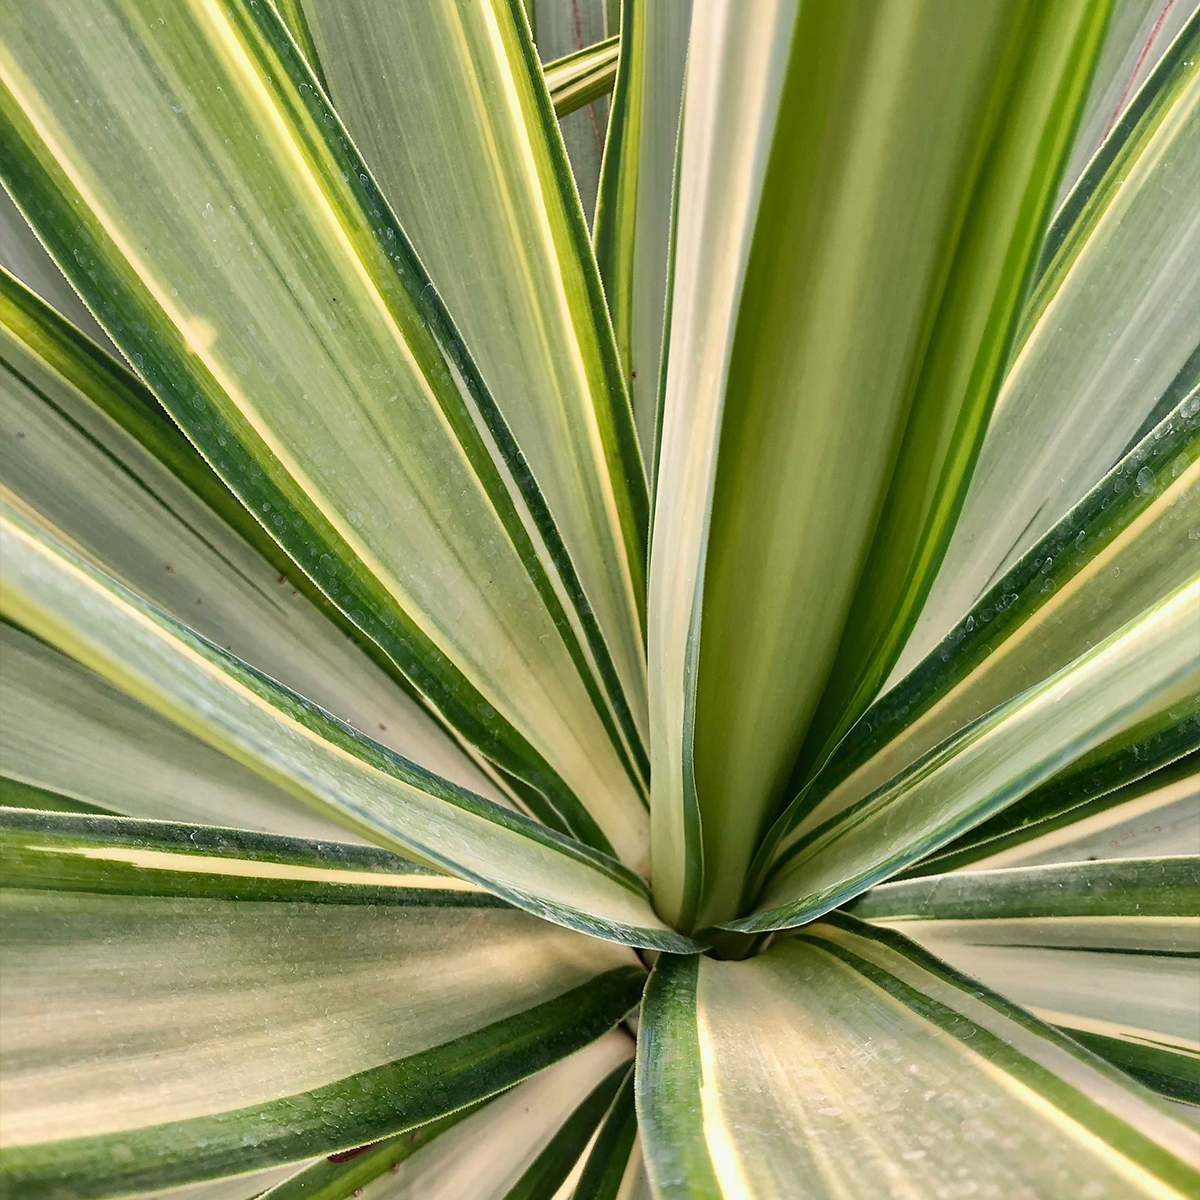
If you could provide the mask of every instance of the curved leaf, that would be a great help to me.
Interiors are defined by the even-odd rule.
[[[620,47],[620,35],[613,36],[547,63],[542,68],[556,117],[560,119],[610,92],[616,76]]]

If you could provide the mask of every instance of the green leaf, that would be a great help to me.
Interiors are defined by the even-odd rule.
[[[3,167],[5,182],[55,258],[139,373],[239,497],[300,566],[399,667],[432,708],[580,838],[644,867],[648,832],[624,702],[606,656],[640,644],[633,582],[624,570],[623,610],[615,617],[577,556],[585,549],[620,577],[629,554],[598,531],[636,527],[610,482],[597,475],[612,445],[601,409],[605,379],[619,380],[614,354],[576,350],[561,365],[597,399],[587,419],[570,407],[577,484],[589,478],[608,496],[571,510],[594,530],[589,541],[566,527],[558,491],[523,427],[539,422],[540,437],[555,437],[564,408],[535,409],[527,382],[499,408],[469,349],[471,327],[483,319],[495,345],[495,308],[455,306],[452,320],[426,273],[427,241],[414,251],[271,5],[237,0],[125,0],[101,17],[86,0],[4,12]],[[595,313],[599,282],[577,266],[577,283],[550,288],[558,320]],[[471,7],[486,48],[522,53],[517,23],[481,26],[483,6]],[[587,247],[581,219],[559,225],[543,212],[541,224]],[[532,63],[526,69],[527,102],[549,104]],[[511,66],[493,82],[511,99],[519,79]],[[422,131],[433,125],[410,113],[404,126]],[[324,56],[325,69],[336,92],[335,59]],[[461,161],[476,156],[455,142]]]
[[[1070,811],[1059,818],[1034,827],[1035,835],[1021,841],[1014,834],[1009,845],[999,845],[986,857],[976,860],[973,866],[990,868],[1081,860],[1091,858],[1169,855],[1194,848],[1193,833],[1200,816],[1200,757],[1193,755],[1166,769]]]
[[[799,1179],[810,1197],[881,1196],[907,1189],[912,1195],[1188,1196],[1200,1182],[1200,1136],[1149,1093],[1048,1026],[940,963],[903,937],[836,914],[743,963],[663,956],[656,965],[645,998],[641,1029],[652,1034],[639,1048],[639,1109],[651,1176],[661,1200],[793,1197]]]
[[[619,0],[517,0],[523,5],[539,57],[543,63],[550,64],[570,54],[581,51],[620,31]],[[609,119],[609,100],[605,97],[560,119],[559,126],[570,165],[568,178],[572,177],[587,223],[591,224],[596,206],[602,156]]]
[[[1045,6],[1025,30],[1026,41],[994,117],[994,130],[978,170],[911,395],[909,411],[890,484],[826,688],[818,704],[801,760],[819,761],[876,696],[903,649],[931,587],[958,517],[1009,358],[1052,208],[1052,198],[1061,174],[1104,32],[1109,5],[1094,4],[1072,13],[1066,6]]]
[[[1146,813],[1172,803],[1164,798],[1146,802],[1142,798],[1196,774],[1200,758],[1200,694],[1105,743],[1017,802],[912,869],[913,874],[942,873],[982,862],[989,868],[1047,861],[1069,861],[1092,857],[1109,857],[1125,843],[1110,844],[1105,855],[1081,854],[1076,845],[1135,812]],[[1160,818],[1155,817],[1154,844],[1183,834],[1177,818],[1163,828]],[[1144,851],[1145,836],[1129,842],[1129,852],[1140,856],[1170,851]],[[1122,807],[1132,801],[1142,801],[1129,810]]]
[[[780,32],[787,69],[777,105],[764,113],[770,145],[750,236],[739,212],[723,213],[710,241],[749,238],[743,275],[694,252],[694,229],[708,201],[693,194],[720,165],[706,148],[689,149],[693,119],[748,142],[734,115],[704,118],[707,105],[732,104],[754,66],[731,58],[715,77],[702,74],[700,45],[721,32],[715,15],[694,26],[684,113],[659,494],[689,514],[655,531],[650,605],[671,608],[672,661],[665,686],[695,692],[695,732],[681,735],[651,701],[654,717],[695,748],[690,765],[654,747],[655,781],[694,771],[707,864],[702,922],[734,914],[753,850],[779,806],[819,701],[825,713],[812,735],[822,743],[841,710],[859,712],[897,653],[944,546],[1000,376],[1074,122],[1106,22],[1107,3],[931,3],[790,6]],[[689,644],[698,640],[691,674],[680,670]],[[670,802],[678,804],[683,785],[668,783]]]
[[[576,1115],[612,1071],[627,1072],[633,1042],[623,1030],[614,1030],[569,1058],[545,1070],[488,1103],[486,1107],[438,1135],[431,1144],[419,1146],[389,1171],[386,1156],[375,1158],[376,1179],[358,1182],[365,1200],[508,1200],[534,1165],[556,1142],[561,1147]],[[269,1200],[341,1200],[353,1193],[342,1188],[316,1192],[282,1185]],[[363,1155],[364,1160],[375,1155],[373,1150]],[[314,1168],[308,1178],[320,1178]]]
[[[313,605],[261,551],[265,533],[204,463],[137,380],[93,346],[17,282],[0,273],[0,435],[7,450],[0,461],[0,486],[67,536],[75,549],[189,627],[414,761],[488,798],[507,802],[504,793],[462,753],[439,725],[326,619],[328,606]]]
[[[1200,12],[1196,12],[1183,29],[1065,203],[1048,236],[1049,260],[1025,312],[1025,328],[996,406],[961,515],[919,623],[892,677],[898,680],[930,652],[967,610],[1111,470],[1133,444],[1200,383],[1200,338],[1193,315],[1200,303],[1200,249],[1193,196],[1200,187]]]
[[[724,927],[749,932],[791,927],[813,919],[918,860],[1021,797],[1146,712],[1167,707],[1200,688],[1200,627],[1194,617],[1200,598],[1200,574],[1056,674],[961,730],[882,787],[847,807],[818,806],[780,842],[763,893],[752,915]]]
[[[4,788],[3,803],[26,808],[30,798],[19,789],[32,787],[61,798],[55,807],[67,803],[135,817],[224,825],[301,837],[358,841],[355,835],[266,779],[123,692],[92,671],[24,631],[0,623],[0,652],[5,667],[0,673],[0,776],[16,785],[17,795]]]
[[[679,124],[692,1],[623,0],[622,49],[602,167],[594,231],[596,255],[631,396],[646,468],[652,474],[656,451],[662,353]]]
[[[1192,578],[1195,569],[1190,537],[1200,493],[1200,393],[1189,396],[1126,455],[1101,483],[1055,526],[977,602],[936,649],[903,680],[877,701],[848,733],[826,765],[799,794],[772,831],[772,839],[801,835],[888,784],[920,759],[1014,697],[1045,680]],[[1170,705],[1155,703],[1145,713],[1129,712],[1129,728],[1183,703],[1183,692]]]
[[[505,1195],[505,1200],[550,1200],[557,1195],[576,1167],[623,1085],[632,1078],[632,1067],[622,1063],[600,1082],[577,1107],[542,1151]]]
[[[1198,6],[1191,0],[1119,0],[1114,8],[1102,52],[1098,60],[1084,111],[1060,189],[1059,202],[1065,199],[1083,174],[1096,152],[1134,102],[1144,84],[1166,50]]]
[[[546,84],[556,116],[560,119],[612,91],[620,50],[620,36],[616,35],[545,64],[543,70]]]
[[[1196,966],[1200,955],[1200,856],[1074,862],[1012,869],[961,872],[884,885],[859,898],[850,909],[855,916],[899,930],[957,968],[994,987],[1158,1091],[1200,1105],[1200,1040],[1196,1037],[1194,999]]]
[[[620,863],[437,777],[356,732],[312,704],[177,623],[84,562],[6,507],[0,540],[5,564],[0,602],[6,614],[148,705],[297,797],[371,840],[479,884],[543,918],[629,944],[669,948],[694,945],[662,923],[650,907],[642,881]]]
[[[0,280],[9,274],[20,280],[41,299],[94,341],[113,354],[119,353],[43,247],[4,189],[0,185]]]
[[[592,1145],[580,1178],[571,1195],[571,1200],[649,1200],[649,1191],[637,1135],[637,1118],[635,1108],[635,1078],[632,1066],[627,1072]]]
[[[645,671],[641,637],[647,504],[636,440],[597,275],[554,116],[517,0],[493,0],[467,6],[444,0],[397,6],[385,0],[301,0],[334,105],[464,338],[564,541],[589,606],[583,616],[598,622],[588,642],[640,773],[645,772]],[[421,46],[420,69],[414,69],[413,46]]]
[[[227,831],[11,810],[0,814],[4,854],[3,921],[6,1143],[0,1166],[8,1194],[87,1199],[234,1174],[351,1147],[427,1122],[504,1089],[597,1038],[636,1004],[644,976],[630,954],[535,920],[474,889],[379,852]]]

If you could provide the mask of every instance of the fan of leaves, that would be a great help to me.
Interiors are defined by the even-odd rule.
[[[0,1188],[13,1200],[391,1198],[1184,1197],[1200,1189],[1200,833],[1200,13],[1185,0],[623,0],[188,0],[0,0],[0,440],[0,740]]]

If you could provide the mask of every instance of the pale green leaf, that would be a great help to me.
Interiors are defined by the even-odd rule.
[[[511,1200],[523,1194],[518,1190],[538,1162],[568,1132],[581,1107],[591,1120],[589,1100],[612,1071],[626,1072],[633,1042],[623,1030],[615,1030],[586,1048],[519,1085],[404,1158],[396,1168],[361,1182],[362,1200]],[[284,1188],[270,1200],[310,1200],[309,1192]],[[320,1192],[312,1200],[339,1200],[349,1192]],[[551,1191],[533,1192],[550,1200]]]
[[[545,64],[543,72],[555,113],[559,119],[611,92],[616,75],[620,48],[620,35],[615,35]]]
[[[713,85],[699,75],[698,44],[719,29],[724,8],[710,7],[694,26],[685,99],[658,503],[686,507],[690,536],[680,537],[672,520],[655,530],[650,604],[671,608],[672,657],[697,659],[687,674],[673,661],[663,686],[695,694],[695,733],[663,732],[652,754],[668,777],[666,803],[680,804],[678,776],[694,770],[705,854],[704,921],[733,914],[755,845],[777,809],[832,669],[818,739],[891,660],[940,554],[1004,360],[1074,119],[1105,22],[1106,3],[876,3],[798,6],[772,40],[787,66],[777,111],[769,112],[770,149],[743,278],[717,272],[686,240],[699,213],[689,179],[721,169],[711,152],[689,165],[689,127],[712,101]],[[691,275],[701,271],[725,318],[715,331],[696,324]],[[673,761],[664,748],[668,737],[694,745],[694,761]],[[742,236],[742,217],[722,212],[720,240]],[[719,137],[733,136],[735,121],[721,114]],[[845,658],[834,663],[848,619]],[[680,899],[669,892],[663,901],[673,913]],[[673,726],[651,701],[655,720]]]
[[[7,805],[34,806],[22,790],[32,786],[60,799],[54,805],[77,804],[127,816],[231,826],[300,837],[348,840],[361,839],[270,781],[123,692],[92,671],[34,637],[7,624],[0,626],[0,777],[6,781],[0,799]]]
[[[899,679],[925,657],[990,586],[1037,543],[1112,467],[1140,437],[1200,382],[1200,213],[1193,199],[1200,187],[1200,15],[1198,11],[1183,29],[1060,213],[1050,236],[1053,253],[1031,301],[1022,342],[1001,391],[961,515],[919,623],[892,677]]]
[[[1162,790],[1196,774],[1200,761],[1200,699],[1196,694],[1158,716],[1108,741],[1019,801],[911,869],[910,874],[935,874],[983,863],[991,867],[1114,856],[1118,848],[1134,856],[1173,852],[1169,849],[1143,850],[1147,833],[1154,844],[1170,847],[1183,833],[1179,813],[1173,813],[1163,825],[1163,810],[1174,807]],[[1114,824],[1121,825],[1134,811],[1157,814],[1142,836],[1113,843],[1111,836],[1103,854],[1077,852],[1078,843],[1085,843]],[[1151,794],[1161,794],[1156,802],[1142,800]],[[1143,801],[1132,808],[1123,808],[1132,801]]]
[[[7,810],[3,815],[3,1004],[5,1013],[4,1140],[0,1168],[8,1194],[82,1198],[108,1196],[233,1174],[352,1147],[424,1123],[503,1089],[596,1039],[637,1002],[642,969],[623,951],[537,921],[461,881],[446,879],[376,850],[298,842],[228,830]]]
[[[1198,7],[1193,0],[1118,0],[1113,11],[1102,52],[1098,60],[1067,168],[1060,189],[1059,202],[1064,200],[1083,174],[1096,152],[1135,100],[1142,86],[1183,26]]]
[[[0,462],[0,488],[64,533],[76,550],[174,618],[413,761],[488,798],[509,803],[495,783],[465,757],[443,730],[281,573],[223,519],[230,508],[242,508],[211,473],[199,495],[188,472],[181,479],[170,468],[182,469],[192,450],[130,375],[85,345],[79,335],[16,283],[0,274],[0,437],[7,448]],[[220,489],[221,509],[212,509],[213,489]],[[190,476],[206,468],[192,460]]]
[[[648,625],[653,801],[654,891],[658,907],[681,926],[693,920],[703,897],[702,831],[692,761],[696,714],[695,675],[707,526],[722,398],[736,316],[784,74],[795,5],[791,0],[770,0],[757,6],[755,22],[741,21],[732,5],[707,3],[692,25],[675,203],[678,213],[673,233],[675,269],[668,287],[669,316],[664,351],[677,365],[666,378],[665,424],[658,463]],[[731,745],[732,730],[720,743]]]
[[[643,605],[646,510],[636,439],[595,267],[539,67],[515,0],[491,0],[466,6],[446,0],[418,0],[398,6],[385,0],[300,0],[332,99],[440,296],[444,299],[537,484],[586,593],[590,648],[639,771],[645,774],[645,672],[639,614]],[[570,50],[588,44],[593,26],[580,12]]]
[[[840,915],[812,926],[745,963],[663,956],[654,970],[644,1003],[638,1069],[639,1113],[651,1176],[661,1200],[792,1200],[800,1179],[807,1197],[1020,1195],[1183,1198],[1200,1186],[1200,1133],[1181,1122],[1155,1097],[1045,1024],[946,967],[904,938]]]
[[[884,885],[865,894],[849,909],[856,916],[903,932],[940,958],[1018,1002],[1163,1094],[1200,1105],[1200,1044],[1195,1021],[1195,982],[1200,950],[1200,856],[1087,861],[1009,869],[961,872]]]
[[[650,906],[642,881],[620,863],[437,777],[362,736],[307,701],[183,627],[78,558],[11,510],[4,512],[2,541],[5,572],[0,578],[0,598],[5,614],[109,679],[114,684],[297,797],[369,839],[480,884],[540,916],[614,940],[665,948],[690,943],[661,922]]]
[[[224,479],[295,560],[399,667],[445,720],[582,839],[644,867],[648,827],[606,636],[627,647],[640,644],[633,586],[625,572],[625,608],[614,618],[596,591],[585,593],[573,558],[582,541],[564,521],[553,479],[534,478],[535,444],[518,451],[512,428],[540,420],[547,437],[563,407],[536,416],[527,377],[503,416],[459,334],[481,311],[456,309],[453,320],[271,5],[230,0],[124,0],[100,12],[85,0],[34,8],[3,0],[3,176],[19,205],[108,332]],[[583,464],[603,460],[603,379],[619,379],[615,361],[595,376],[600,350],[564,356],[561,368],[601,390],[585,426]],[[627,525],[611,482],[607,500],[571,510],[597,528],[581,544],[619,575],[627,556],[596,530]],[[578,290],[556,277],[553,308],[562,320],[600,301],[579,267]],[[472,28],[494,50],[519,26],[488,24],[479,5]],[[544,215],[540,230],[587,242],[581,219],[560,227]],[[541,80],[526,69],[527,100],[548,105]],[[518,76],[511,69],[494,81],[512,99]],[[405,128],[429,129],[417,113],[407,115]],[[456,143],[463,162],[476,155]]]
[[[1193,393],[1143,439],[1084,500],[1051,529],[956,625],[939,647],[867,711],[778,822],[772,836],[803,834],[885,785],[921,758],[1012,698],[1049,678],[1196,574],[1192,538],[1200,492],[1200,391]],[[1129,730],[1184,701],[1183,692],[1168,706],[1155,702],[1145,713],[1129,712]]]
[[[621,58],[601,173],[594,231],[596,255],[631,396],[646,468],[653,479],[660,391],[660,379],[679,124],[692,5],[690,0],[623,0]]]
[[[1200,689],[1200,624],[1194,619],[1200,599],[1200,574],[1050,678],[970,724],[879,789],[843,808],[819,803],[776,847],[775,861],[753,915],[726,926],[749,932],[796,926],[823,913],[945,845],[956,836],[1019,798],[1147,712],[1166,708]]]
[[[619,33],[619,0],[522,0],[541,62],[548,64]],[[586,108],[567,115],[559,124],[582,209],[590,226],[595,211],[602,156],[611,107],[607,98],[600,98]]]

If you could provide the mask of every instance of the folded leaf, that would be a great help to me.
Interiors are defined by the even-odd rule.
[[[704,922],[734,915],[754,848],[786,798],[785,789],[820,702],[819,742],[830,736],[844,709],[860,710],[896,652],[939,558],[995,391],[1074,119],[1105,24],[1107,3],[878,3],[782,6],[771,48],[787,68],[777,107],[762,111],[768,155],[743,274],[718,267],[688,239],[704,208],[692,191],[725,166],[708,145],[732,135],[754,144],[716,104],[756,104],[762,64],[730,57],[715,76],[700,74],[702,41],[724,35],[721,24],[740,21],[741,5],[707,6],[694,22],[685,98],[658,494],[686,511],[690,537],[655,528],[650,607],[671,606],[672,663],[663,687],[695,694],[695,734],[672,732],[695,762],[662,762],[669,778],[694,769],[706,862]],[[742,214],[735,208],[710,242],[743,237]],[[691,673],[678,669],[693,642]],[[731,93],[717,102],[714,77]],[[666,623],[651,615],[652,640]]]
[[[574,111],[611,92],[616,75],[620,46],[620,35],[615,35],[544,64],[543,73],[556,116],[560,119]]]
[[[176,619],[416,762],[491,799],[506,801],[503,791],[465,756],[433,719],[408,697],[269,561],[242,537],[247,525],[263,532],[203,462],[136,379],[93,347],[15,281],[0,274],[0,433],[9,448],[0,464],[0,486],[61,531],[79,551]]]
[[[373,841],[477,883],[540,916],[613,940],[663,947],[693,945],[661,922],[650,907],[643,882],[620,863],[434,776],[360,734],[182,626],[91,567],[8,509],[0,533],[4,567],[0,600],[4,613],[93,669],[124,690],[296,796]]]
[[[4,909],[5,1135],[0,1171],[11,1195],[103,1197],[233,1174],[349,1148],[427,1122],[499,1091],[597,1038],[638,1001],[643,973],[628,953],[537,921],[476,889],[376,851],[260,837],[239,832],[11,810],[0,815],[5,867],[0,902]]]
[[[669,363],[675,346],[675,375],[665,378],[664,422],[657,474],[648,622],[652,771],[653,879],[656,905],[682,928],[694,922],[703,894],[704,851],[693,760],[703,567],[722,398],[737,311],[784,74],[795,4],[770,0],[757,6],[755,22],[741,21],[732,5],[707,3],[697,12],[689,45],[689,81],[680,132],[680,159],[675,187],[674,270],[668,284],[669,315],[663,348]]]
[[[795,1197],[797,1179],[810,1197],[918,1195],[1187,1196],[1200,1184],[1200,1135],[1142,1088],[1040,1021],[940,963],[907,939],[836,914],[743,963],[663,956],[651,977],[643,1009],[638,1065],[639,1113],[651,1176],[661,1200]]]
[[[1200,575],[1055,675],[962,730],[870,796],[784,838],[754,914],[725,927],[751,932],[790,927],[811,920],[936,850],[967,829],[1027,794],[1070,762],[1098,746],[1142,712],[1165,707],[1200,688],[1200,627],[1194,619],[1200,592]]]
[[[1114,129],[1047,235],[1052,254],[1025,314],[1026,327],[997,403],[961,514],[917,628],[892,677],[898,680],[928,654],[970,607],[1110,471],[1132,445],[1200,383],[1200,341],[1194,315],[1200,303],[1200,221],[1191,198],[1200,186],[1200,14],[1197,10],[1172,45],[1126,117]]]
[[[851,908],[855,916],[905,933],[940,958],[1018,1002],[1156,1090],[1174,1098],[1200,1105],[1200,1043],[1195,1025],[1195,980],[1200,951],[1200,856],[1076,862],[1023,868],[963,872],[885,885],[862,896]]]
[[[594,231],[596,256],[632,401],[645,465],[653,483],[657,446],[660,380],[680,113],[692,7],[691,0],[623,0],[621,55],[602,167]]]
[[[271,5],[233,0],[125,0],[104,18],[85,0],[47,8],[3,1],[3,174],[7,185],[53,255],[141,376],[240,498],[298,564],[398,666],[432,707],[526,793],[539,794],[577,836],[638,866],[646,863],[647,831],[639,780],[602,652],[614,628],[629,646],[641,643],[632,598],[621,626],[612,626],[599,596],[585,593],[563,540],[561,504],[552,510],[470,352],[414,250]],[[585,512],[601,526],[620,506],[611,494]],[[587,427],[588,447],[604,444],[595,417]],[[626,558],[595,548],[610,571]],[[574,356],[563,368],[592,380]]]

